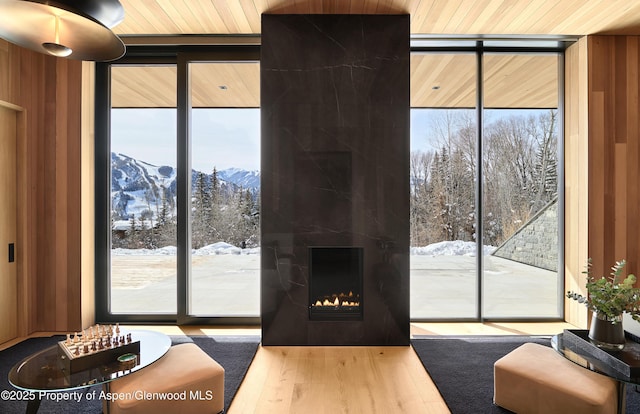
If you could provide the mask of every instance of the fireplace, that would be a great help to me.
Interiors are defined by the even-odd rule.
[[[309,320],[362,320],[363,310],[362,279],[363,249],[358,247],[309,247]]]
[[[263,15],[261,45],[261,318],[263,346],[322,346],[369,345],[373,346],[408,345],[410,340],[409,307],[409,138],[410,104],[409,15]]]

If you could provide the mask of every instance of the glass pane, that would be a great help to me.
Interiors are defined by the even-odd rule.
[[[486,107],[491,108],[484,111],[483,152],[483,242],[490,247],[491,253],[485,256],[483,274],[483,316],[489,318],[526,318],[559,317],[558,227],[558,153],[558,55],[486,55],[484,61]]]
[[[476,108],[476,54],[441,54],[411,54],[411,98],[411,108]]]
[[[192,87],[192,186],[191,242],[192,246],[189,314],[196,316],[237,316],[258,317],[260,310],[260,226],[259,203],[260,177],[260,113],[258,108],[259,88],[259,63],[191,63]]]
[[[411,248],[410,263],[411,285],[411,319],[445,318],[477,318],[477,279],[475,225],[475,205],[476,135],[475,110],[412,109],[411,194]]]
[[[484,80],[483,78],[484,109],[493,108],[515,109],[522,108],[539,109],[543,108],[554,109],[558,107],[558,54],[547,55],[533,54],[485,54],[483,61]]]
[[[411,108],[411,246],[410,265],[411,287],[411,319],[477,318],[478,276],[476,261],[475,216],[476,126],[475,109],[461,109],[461,107],[474,107],[476,76],[475,55],[434,55],[420,55],[420,64],[415,66],[412,55],[412,102],[420,102],[432,108]],[[457,78],[457,82],[450,82],[449,76]]]
[[[176,110],[175,106],[176,86],[176,68],[172,66],[149,66],[121,67],[113,66],[112,71],[111,147],[111,214],[112,232],[111,236],[110,311],[114,313],[176,313],[177,284],[176,235]]]

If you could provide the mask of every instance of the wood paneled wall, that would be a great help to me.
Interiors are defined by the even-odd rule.
[[[582,273],[588,256],[588,159],[587,131],[588,107],[587,91],[588,79],[587,55],[587,39],[583,38],[568,48],[565,54],[565,290],[583,290],[587,278]],[[586,307],[573,300],[565,299],[565,320],[579,327],[586,327],[588,323],[588,315]]]
[[[588,203],[589,207],[588,254],[593,260],[594,275],[608,274],[614,262],[624,258],[628,263],[627,271],[637,274],[640,269],[640,182],[639,178],[640,146],[640,36],[591,36],[587,39],[588,59],[588,128],[589,166]]]
[[[15,252],[18,263],[20,323],[19,327],[21,336],[36,331],[64,331],[80,329],[82,325],[81,266],[81,96],[82,63],[39,54],[0,40],[0,100],[22,108],[24,139],[18,143],[18,179],[19,197],[18,238]]]
[[[82,67],[81,139],[81,243],[82,252],[81,257],[81,311],[82,317],[81,326],[86,327],[95,323],[95,160],[94,154],[95,145],[95,62],[83,62]]]
[[[566,173],[565,192],[566,199],[565,226],[566,240],[565,249],[567,290],[584,287],[584,272],[587,258],[593,258],[593,275],[608,275],[614,262],[626,258],[628,272],[636,274],[640,272],[640,114],[640,36],[599,36],[586,37],[569,48],[566,57],[566,80],[565,169]],[[582,327],[588,326],[586,309],[572,301],[566,301],[566,321]]]

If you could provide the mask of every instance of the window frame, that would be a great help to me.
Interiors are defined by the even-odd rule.
[[[189,197],[191,178],[189,114],[190,98],[188,64],[192,62],[260,61],[260,44],[235,44],[229,42],[224,45],[193,45],[129,46],[125,57],[113,62],[98,62],[95,66],[95,196],[95,313],[97,322],[159,323],[237,325],[259,325],[261,317],[195,317],[187,314],[190,265],[190,202]],[[177,65],[177,192],[178,196],[177,283],[177,314],[161,314],[155,313],[135,314],[111,313],[110,260],[111,233],[110,216],[110,190],[111,185],[110,156],[110,111],[111,67],[115,65],[138,65],[142,64]],[[476,53],[477,62],[477,93],[476,112],[477,158],[481,159],[483,118],[482,63],[484,53],[558,53],[558,179],[559,185],[558,194],[559,212],[558,227],[559,247],[558,256],[559,298],[564,298],[564,179],[564,51],[575,39],[557,38],[554,47],[522,47],[522,42],[537,39],[524,37],[513,38],[515,47],[508,47],[508,38],[496,40],[505,41],[506,47],[484,47],[484,41],[490,42],[497,39],[444,38],[434,37],[433,46],[429,46],[429,36],[413,36],[411,40],[422,45],[411,47],[411,53]],[[483,260],[482,255],[476,255],[478,274],[478,318],[466,319],[411,319],[411,322],[448,321],[502,322],[507,321],[564,321],[564,301],[558,300],[559,318],[500,318],[488,319],[482,317],[483,297],[482,284]],[[478,171],[476,195],[478,233],[482,235],[482,178]],[[452,42],[463,41],[468,45],[470,40],[475,40],[475,46],[453,47]],[[478,251],[482,251],[482,236],[477,240]]]
[[[513,39],[515,47],[508,47],[509,39],[499,39],[506,45],[502,47],[484,47],[484,40],[477,40],[474,46],[452,47],[450,42],[445,42],[442,46],[438,46],[438,41],[434,42],[434,46],[424,46],[411,49],[411,53],[436,54],[474,53],[476,57],[476,104],[475,108],[476,128],[476,159],[482,160],[483,156],[484,110],[484,54],[554,54],[558,56],[558,203],[558,243],[559,249],[558,254],[557,317],[485,317],[483,313],[484,303],[484,259],[482,254],[483,248],[483,178],[482,163],[478,162],[476,166],[475,200],[476,210],[476,234],[480,234],[476,239],[476,279],[477,303],[476,316],[469,318],[435,318],[421,317],[411,318],[411,322],[547,322],[564,321],[564,288],[565,284],[564,263],[564,246],[565,242],[564,227],[564,212],[565,208],[564,185],[564,51],[571,43],[572,39],[563,39],[548,47],[522,47],[522,42],[527,39]]]
[[[165,46],[153,47],[145,46],[129,47],[126,56],[115,62],[96,63],[95,118],[95,210],[96,221],[95,249],[95,300],[96,320],[100,322],[155,323],[238,325],[256,325],[260,323],[260,317],[201,317],[188,315],[189,279],[191,269],[190,204],[191,169],[190,96],[189,64],[193,62],[220,62],[259,61],[259,47],[254,45],[234,46]],[[110,252],[111,242],[110,208],[111,169],[110,160],[111,146],[110,115],[111,67],[125,65],[177,65],[177,104],[176,108],[177,126],[176,136],[177,164],[177,313],[112,313],[110,309],[111,299],[110,272],[111,266]]]

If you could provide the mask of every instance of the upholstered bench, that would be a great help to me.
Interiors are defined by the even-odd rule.
[[[118,399],[110,403],[108,412],[112,414],[140,414],[144,413],[157,414],[175,413],[214,414],[222,412],[224,408],[224,368],[211,358],[194,343],[185,343],[172,346],[163,357],[151,365],[133,373],[111,382],[109,393],[118,395]],[[170,399],[158,397],[162,395],[171,395]]]
[[[588,414],[613,414],[617,412],[618,385],[615,380],[588,370],[566,359],[550,347],[527,342],[494,363],[494,404],[520,414],[532,413],[559,414],[573,413]]]

